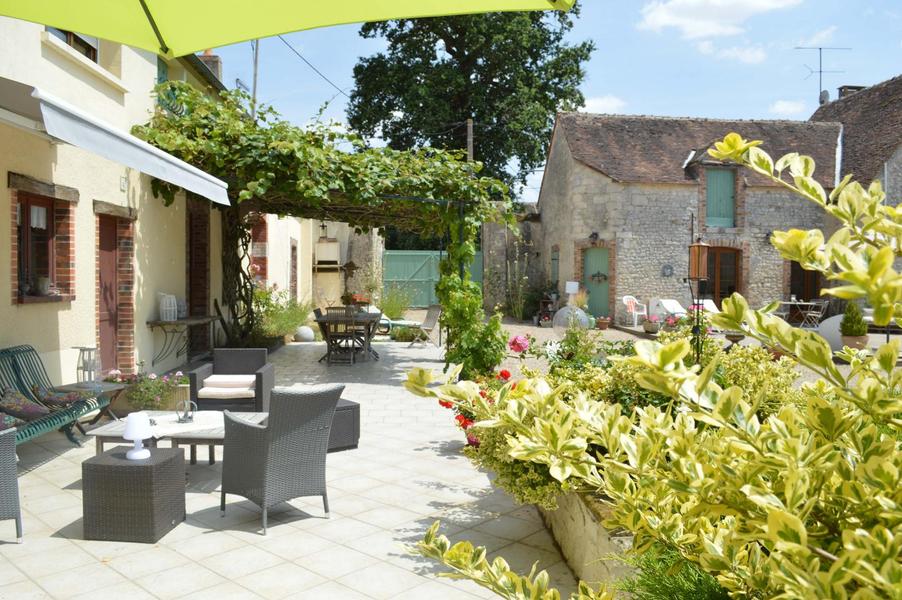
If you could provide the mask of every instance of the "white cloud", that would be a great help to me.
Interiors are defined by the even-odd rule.
[[[580,112],[595,113],[616,113],[621,112],[626,105],[625,100],[613,95],[605,95],[586,98],[585,105]]]
[[[803,0],[657,0],[646,4],[641,10],[642,18],[637,28],[657,32],[670,27],[680,30],[684,38],[695,39],[736,35],[744,32],[743,25],[746,20],[757,15],[798,5]]]
[[[828,27],[813,34],[809,37],[799,40],[797,45],[802,46],[809,46],[816,47],[830,42],[833,38],[834,34],[838,27],[834,25]]]
[[[697,49],[700,53],[722,59],[736,60],[748,64],[758,64],[762,62],[766,59],[767,55],[764,49],[759,46],[734,46],[723,48],[717,48],[710,40],[706,40],[696,43]]]
[[[793,100],[786,100],[782,99],[774,102],[770,105],[769,110],[770,113],[783,117],[787,117],[798,116],[805,112],[806,105],[803,101]]]

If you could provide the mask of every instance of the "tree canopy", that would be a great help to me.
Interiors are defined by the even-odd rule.
[[[569,12],[516,12],[369,23],[360,28],[363,38],[384,37],[389,45],[385,51],[360,60],[354,70],[355,85],[348,110],[349,123],[368,137],[380,133],[394,149],[425,147],[446,148],[466,148],[466,118],[473,117],[476,128],[475,157],[485,165],[488,174],[510,183],[524,182],[530,171],[542,166],[556,111],[577,108],[585,102],[579,87],[585,75],[583,67],[595,47],[591,40],[572,45],[563,40],[579,10]],[[511,175],[508,167],[516,165],[516,174]]]

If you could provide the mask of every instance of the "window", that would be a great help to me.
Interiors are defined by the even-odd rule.
[[[557,287],[559,276],[559,249],[552,249],[551,255],[550,272],[550,283]]]
[[[710,227],[721,227],[730,228],[735,227],[735,171],[731,169],[713,169],[706,169],[706,224]]]
[[[168,65],[165,60],[158,56],[157,59],[157,84],[163,83],[169,80]]]
[[[98,51],[99,43],[96,37],[89,36],[47,26],[46,29],[48,33],[56,37],[93,62],[98,62]]]
[[[55,282],[54,231],[54,209],[52,200],[35,196],[21,194],[17,217],[18,268],[19,296],[45,296],[49,294]]]

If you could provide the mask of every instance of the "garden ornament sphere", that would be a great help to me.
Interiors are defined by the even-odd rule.
[[[314,341],[315,337],[314,330],[310,327],[305,325],[297,328],[294,338],[296,342],[310,342]]]
[[[552,321],[552,326],[557,338],[562,339],[566,333],[567,329],[573,325],[577,326],[583,329],[590,329],[590,317],[581,309],[575,306],[567,305],[556,312]]]

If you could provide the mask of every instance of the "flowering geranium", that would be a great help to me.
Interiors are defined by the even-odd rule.
[[[657,315],[652,314],[654,315],[649,315],[645,317],[645,321],[647,322],[654,323],[659,323],[661,318]]]
[[[511,374],[509,370],[505,369],[503,369],[498,372],[497,378],[502,381],[507,381],[511,378]]]
[[[453,406],[452,402],[444,400],[439,400],[438,402],[440,406],[444,408],[451,409]]]
[[[529,349],[530,345],[530,341],[526,336],[522,335],[518,335],[511,338],[508,344],[509,349],[516,353],[521,354],[525,352]]]
[[[460,427],[465,430],[472,426],[474,422],[472,419],[462,414],[457,414],[455,419]]]
[[[679,322],[680,318],[674,315],[670,315],[665,318],[665,323],[668,327],[672,327],[676,326]]]

